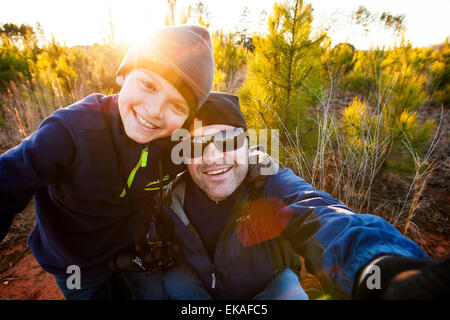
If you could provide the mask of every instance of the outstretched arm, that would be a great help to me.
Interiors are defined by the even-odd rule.
[[[71,136],[64,126],[52,118],[48,118],[41,125],[38,130],[16,147],[8,151],[0,156],[0,242],[6,235],[12,222],[14,215],[22,211],[27,205],[38,188],[44,187],[53,181],[68,168],[69,168],[76,154],[74,144]]]
[[[350,296],[359,271],[372,260],[381,255],[392,255],[419,258],[428,258],[421,249],[412,241],[403,236],[399,231],[383,219],[377,216],[368,214],[358,214],[339,201],[332,198],[329,194],[317,190],[296,175],[290,169],[286,169],[269,179],[265,189],[265,196],[275,197],[281,200],[285,205],[280,213],[283,217],[289,215],[290,219],[282,234],[289,242],[295,251],[305,258],[306,266],[309,272],[317,275],[323,285],[336,295]]]

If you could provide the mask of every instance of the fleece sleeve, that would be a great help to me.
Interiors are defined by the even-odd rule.
[[[427,258],[423,251],[412,241],[402,235],[398,230],[383,219],[374,215],[356,213],[341,202],[332,198],[329,194],[317,190],[296,175],[289,169],[285,169],[268,181],[265,189],[268,193],[283,201],[284,205],[281,214],[290,218],[282,234],[289,242],[295,251],[304,257],[307,270],[312,273],[317,275],[322,284],[333,294],[337,296],[349,297],[359,270],[377,256],[387,254],[408,257]]]
[[[46,186],[54,181],[70,167],[76,155],[75,146],[72,138],[67,129],[60,123],[56,120],[50,117],[43,122],[38,130],[16,147],[6,152],[0,156],[0,242],[6,236],[15,214],[21,212],[28,204],[36,190]]]

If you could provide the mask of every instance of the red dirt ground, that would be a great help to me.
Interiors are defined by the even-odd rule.
[[[13,253],[26,250],[25,254],[14,264],[11,267],[0,274],[0,300],[58,300],[65,299],[58,287],[55,280],[52,275],[46,272],[39,266],[27,244],[26,239],[34,224],[34,209],[31,202],[30,205],[20,214],[15,217],[10,231],[2,244],[6,243],[18,236],[21,236],[21,241],[0,251],[0,268]]]
[[[52,275],[42,270],[29,249],[19,262],[10,269],[0,275],[1,280],[0,287],[0,299],[5,300],[58,300],[65,299],[58,287]]]

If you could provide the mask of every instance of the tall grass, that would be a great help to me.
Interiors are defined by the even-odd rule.
[[[414,175],[402,205],[393,223],[398,225],[399,221],[403,226],[403,233],[407,234],[410,228],[413,224],[412,220],[416,213],[416,212],[420,205],[420,200],[427,183],[434,170],[447,165],[449,161],[449,156],[444,160],[440,160],[436,155],[436,149],[444,133],[443,125],[444,113],[443,105],[441,108],[440,121],[432,141],[427,151],[422,157],[413,147],[406,134],[403,142],[413,158],[415,168]],[[404,218],[404,222],[400,220]]]
[[[0,126],[0,153],[17,145],[37,129],[40,123],[53,112],[74,102],[81,99],[88,94],[88,89],[82,86],[78,87],[69,93],[63,93],[61,89],[56,86],[50,88],[33,77],[30,82],[9,82],[5,92],[0,95],[1,112],[0,116],[3,120]]]

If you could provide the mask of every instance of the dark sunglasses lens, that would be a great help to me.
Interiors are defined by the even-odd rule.
[[[185,146],[190,149],[190,153],[185,155],[191,158],[198,158],[204,156],[205,150],[212,141],[217,149],[222,152],[228,152],[236,150],[242,147],[244,143],[246,135],[245,131],[241,128],[234,131],[223,131],[218,133],[213,136],[202,136],[194,137],[190,139],[186,140],[187,145]]]
[[[234,132],[234,134],[226,136],[225,134],[222,139],[216,139],[215,138],[214,143],[218,150],[222,152],[227,152],[234,151],[242,147],[244,143],[245,137],[246,137],[245,132],[242,132],[237,135],[236,136],[236,132]]]

